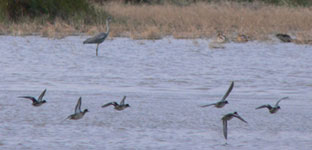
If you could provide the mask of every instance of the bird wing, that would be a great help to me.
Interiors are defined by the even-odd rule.
[[[113,105],[117,102],[111,102],[109,103],[108,103],[102,106],[102,108],[112,105]]]
[[[284,97],[280,99],[279,99],[275,105],[275,106],[279,106],[278,105],[281,100],[288,99],[290,97]]]
[[[256,108],[257,109],[266,108],[271,109],[272,108],[268,103],[267,105],[263,105]]]
[[[46,88],[40,95],[38,98],[38,102],[41,102],[43,98],[44,94],[45,96],[46,90]]]
[[[201,107],[206,107],[214,105],[216,105],[216,103],[211,103],[213,104],[209,104],[200,106]]]
[[[126,98],[126,97],[125,95],[121,101],[120,100],[120,105],[124,105],[125,100]]]
[[[86,39],[83,43],[84,44],[95,43],[99,43],[103,42],[106,38],[108,34],[103,32],[101,33],[100,33],[90,38]]]
[[[248,122],[246,121],[241,117],[240,116],[235,114],[234,117],[235,117],[246,123]]]
[[[77,102],[75,109],[75,113],[80,113],[81,111],[81,99],[83,98],[80,97]]]
[[[227,120],[223,119],[223,133],[226,140],[227,138]]]
[[[17,98],[24,98],[32,100],[33,102],[37,102],[36,98],[29,96],[21,96]]]
[[[234,81],[233,80],[229,88],[221,100],[222,101],[224,101],[228,96],[232,90],[234,85]]]

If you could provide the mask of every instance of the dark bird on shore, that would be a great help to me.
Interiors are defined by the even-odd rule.
[[[280,108],[280,106],[278,105],[281,100],[288,99],[288,97],[284,97],[280,99],[279,99],[275,105],[275,106],[272,107],[271,105],[267,104],[268,105],[263,105],[256,108],[256,109],[267,108],[271,114],[276,113]]]
[[[77,120],[80,119],[84,116],[86,112],[89,112],[88,109],[85,109],[82,113],[81,108],[81,100],[82,98],[80,97],[77,102],[76,106],[75,107],[75,113],[67,117],[67,119]]]
[[[229,95],[233,88],[234,84],[233,80],[229,88],[223,97],[220,101],[215,103],[204,105],[200,106],[202,107],[206,107],[214,105],[215,107],[220,108],[221,108],[227,104],[228,104],[228,101],[226,99]]]
[[[46,103],[46,100],[43,100],[43,98],[46,92],[46,88],[40,95],[37,100],[35,97],[29,96],[20,96],[17,98],[24,98],[32,100],[32,105],[35,106],[40,106],[44,103]]]
[[[98,50],[99,44],[100,44],[108,37],[110,29],[109,28],[109,22],[111,22],[111,17],[108,17],[106,20],[106,27],[107,29],[105,33],[103,32],[96,35],[90,38],[86,39],[83,43],[84,44],[97,44],[96,51],[96,56],[98,56]]]
[[[280,34],[276,34],[276,37],[282,41],[283,42],[292,42],[292,38],[287,34],[283,34],[279,33]]]
[[[111,102],[106,104],[102,106],[102,108],[109,107],[107,106],[113,105],[115,110],[119,110],[120,111],[126,109],[127,107],[131,107],[130,106],[129,104],[125,104],[125,102],[126,96],[124,96],[119,105],[117,102]]]
[[[227,121],[231,120],[234,116],[235,117],[246,123],[248,122],[246,121],[241,117],[240,116],[237,112],[233,112],[235,113],[230,113],[225,115],[222,117],[223,125],[223,133],[226,140],[227,138]]]

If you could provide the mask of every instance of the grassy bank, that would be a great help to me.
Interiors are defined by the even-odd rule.
[[[182,7],[174,5],[145,5],[141,6],[133,5],[121,5],[112,3],[103,7],[107,12],[113,15],[116,20],[123,20],[126,22],[114,22],[112,29],[115,29],[113,33],[116,36],[124,36],[124,34],[133,38],[154,38],[170,35],[172,35],[176,38],[196,38],[211,37],[215,35],[217,31],[222,31],[229,37],[231,37],[238,33],[245,34],[257,40],[264,40],[268,38],[270,34],[281,33],[288,33],[300,36],[307,36],[312,34],[312,24],[312,8],[304,8],[280,6],[272,6],[254,3],[250,4],[232,3],[213,4],[203,3],[198,3]]]
[[[281,33],[286,33],[295,36],[299,39],[312,39],[312,7],[295,7],[268,5],[261,3],[237,3],[233,2],[221,3],[214,3],[198,2],[183,6],[169,4],[157,5],[126,5],[122,3],[105,3],[102,5],[97,5],[97,3],[93,3],[94,10],[106,13],[99,13],[93,22],[87,22],[78,19],[68,20],[57,18],[53,21],[46,21],[44,16],[34,18],[22,19],[25,21],[13,22],[0,22],[0,31],[2,34],[17,35],[25,35],[34,34],[51,37],[63,37],[69,35],[83,34],[92,35],[106,30],[104,20],[107,14],[113,16],[113,21],[111,24],[111,37],[130,37],[134,39],[157,39],[166,36],[172,36],[176,38],[209,38],[215,36],[218,31],[225,33],[230,39],[235,37],[238,34],[244,34],[255,40],[269,40],[272,34]]]

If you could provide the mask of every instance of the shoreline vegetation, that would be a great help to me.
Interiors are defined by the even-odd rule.
[[[128,37],[134,39],[159,39],[164,37],[171,36],[178,39],[183,38],[191,39],[198,38],[212,38],[221,32],[231,41],[236,41],[238,35],[245,35],[250,40],[268,41],[273,39],[275,34],[282,33],[288,34],[295,38],[295,42],[299,44],[312,44],[312,3],[305,6],[297,6],[270,4],[256,1],[254,2],[235,2],[231,1],[213,2],[205,2],[193,0],[191,2],[186,0],[181,0],[182,5],[168,2],[164,2],[160,4],[149,3],[142,0],[135,2],[118,1],[111,2],[103,0],[77,0],[77,6],[71,6],[73,10],[60,11],[60,9],[66,9],[67,0],[54,0],[54,2],[60,1],[64,3],[61,8],[54,8],[58,13],[53,14],[53,10],[46,6],[42,8],[38,6],[31,8],[30,12],[26,11],[23,2],[19,5],[14,5],[16,8],[9,7],[10,3],[15,1],[5,0],[7,3],[0,2],[0,11],[2,11],[0,18],[0,34],[21,36],[30,35],[36,35],[53,38],[61,38],[72,35],[94,35],[98,33],[106,31],[105,20],[110,15],[113,19],[110,25],[111,30],[110,37]],[[85,7],[78,6],[82,3]]]

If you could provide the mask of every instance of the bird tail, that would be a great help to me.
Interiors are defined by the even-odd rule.
[[[202,105],[199,107],[206,107],[211,106],[216,104],[214,103],[212,104]]]
[[[71,117],[69,115],[67,118],[63,119],[61,123],[62,123]]]
[[[83,40],[83,44],[90,44],[94,43],[91,38],[86,39],[84,42]]]

